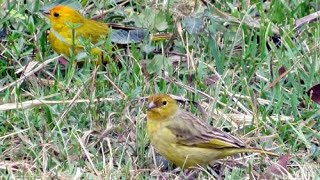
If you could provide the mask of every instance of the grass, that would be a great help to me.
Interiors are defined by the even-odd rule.
[[[48,6],[48,1],[0,1],[0,5],[6,10],[0,12],[0,145],[0,175],[3,179],[22,178],[52,178],[67,179],[76,178],[95,179],[99,178],[112,179],[140,179],[185,178],[186,174],[163,159],[150,145],[145,131],[146,113],[145,97],[156,92],[168,93],[194,101],[201,107],[185,102],[181,106],[207,119],[214,126],[238,136],[251,146],[270,149],[280,155],[291,154],[287,164],[282,166],[286,173],[271,174],[272,178],[297,179],[318,179],[320,174],[319,159],[319,114],[318,105],[309,98],[306,91],[319,82],[319,46],[320,28],[317,22],[307,23],[296,31],[294,22],[318,10],[318,1],[274,1],[270,2],[252,1],[219,1],[205,5],[202,1],[130,1],[122,6],[115,3],[95,0],[70,3],[73,7],[78,6],[87,17],[93,17],[103,9],[108,9],[107,13],[98,20],[108,22],[121,22],[128,25],[146,28],[152,33],[161,32],[174,33],[176,38],[171,41],[150,42],[146,41],[122,48],[111,43],[111,37],[99,44],[114,61],[104,66],[95,67],[90,56],[80,60],[84,62],[81,68],[70,62],[66,67],[58,62],[59,55],[52,51],[46,37],[46,30],[50,27],[39,11],[44,5]],[[193,173],[192,177],[199,179],[209,179],[221,178],[230,179],[257,178],[272,173],[271,168],[286,161],[257,155],[246,154],[221,160],[209,167],[201,168]],[[288,72],[276,81],[282,74],[278,72],[282,68]],[[72,56],[69,61],[80,61],[78,56]],[[93,47],[84,40],[84,45],[89,49]]]

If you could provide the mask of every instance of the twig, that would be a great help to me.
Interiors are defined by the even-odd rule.
[[[125,100],[127,97],[125,93],[123,93],[123,92],[110,78],[106,75],[103,76],[111,83],[111,84],[120,94]]]
[[[28,72],[21,77],[17,80],[2,88],[0,88],[0,92],[1,92],[11,87],[16,85],[27,78],[28,77],[32,75],[43,68],[48,64],[52,62],[62,56],[57,56],[59,57],[55,57],[51,59],[47,60],[39,65],[39,66],[32,70],[33,71]]]
[[[98,102],[111,101],[115,101],[115,99],[109,98],[97,98],[92,100],[86,99],[68,100],[55,101],[41,100],[32,100],[19,103],[20,102],[14,103],[9,103],[0,105],[0,111],[8,110],[12,110],[25,109],[32,108],[36,106],[45,105],[64,104],[73,102],[76,103],[81,103]]]
[[[308,23],[318,20],[320,16],[320,11],[316,11],[318,12],[315,12],[306,16],[303,17],[295,21],[295,24],[294,29],[298,29],[307,23]]]
[[[99,178],[99,179],[103,179],[101,178],[99,173],[95,167],[93,162],[91,158],[89,153],[83,143],[80,137],[77,136],[77,139],[86,156],[91,166],[91,167],[95,173]]]
[[[101,10],[103,11],[99,14],[92,17],[93,21],[94,20],[98,19],[106,14],[111,11],[115,9],[115,7],[112,8],[107,10]],[[131,1],[129,0],[127,0],[121,3],[117,5],[120,6],[120,7],[128,3],[129,2]]]

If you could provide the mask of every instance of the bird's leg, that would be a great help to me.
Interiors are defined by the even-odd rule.
[[[197,172],[199,171],[196,169],[185,169],[187,170],[183,170],[185,171],[183,172],[186,179],[189,180],[194,180]]]
[[[66,67],[67,66],[69,62],[65,57],[61,56],[58,58],[58,62]]]

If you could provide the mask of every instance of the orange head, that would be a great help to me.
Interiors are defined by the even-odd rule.
[[[80,13],[73,9],[67,6],[62,5],[58,5],[50,9],[49,11],[45,11],[44,14],[46,14],[48,17],[51,23],[52,28],[56,30],[58,30],[66,26],[66,23],[79,24],[83,23],[83,22],[85,19]]]
[[[167,118],[172,116],[177,112],[178,106],[175,100],[168,95],[166,94],[154,94],[156,95],[151,95],[148,99],[147,116],[148,120],[167,120]]]

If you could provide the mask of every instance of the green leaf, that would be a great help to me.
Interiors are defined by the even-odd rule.
[[[167,60],[167,58],[161,55],[155,55],[151,61],[147,64],[147,69],[148,73],[152,74],[154,73],[158,73],[163,67],[163,66]]]
[[[215,63],[217,70],[220,73],[218,74],[223,74],[224,70],[224,65],[223,58],[221,58],[221,53],[220,55],[219,47],[215,41],[215,40],[212,39],[208,41],[208,46],[210,50],[210,52],[215,61]]]
[[[159,12],[155,18],[155,27],[157,30],[158,31],[166,31],[164,30],[168,29],[168,23],[167,23],[165,14],[161,12]]]
[[[136,25],[139,27],[146,28],[150,30],[154,28],[155,18],[156,16],[154,11],[148,8],[147,8],[140,14],[139,15],[136,20]]]
[[[188,33],[192,34],[196,34],[200,33],[203,28],[204,24],[203,20],[201,18],[189,17],[185,17],[183,20],[183,26],[188,32]]]

